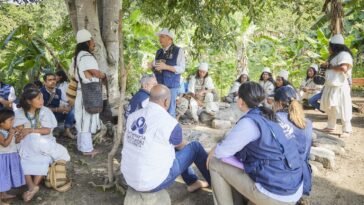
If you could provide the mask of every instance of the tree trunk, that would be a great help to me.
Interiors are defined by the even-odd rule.
[[[108,78],[109,100],[112,107],[115,106],[119,96],[118,69],[119,53],[118,44],[119,46],[118,37],[118,29],[119,9],[121,4],[120,0],[65,0],[70,17],[73,29],[76,34],[79,29],[87,29],[92,35],[96,45],[96,48],[94,54],[97,60],[100,70],[106,73]],[[102,14],[98,13],[102,10]]]
[[[245,69],[249,74],[248,65],[248,60],[247,51],[249,40],[249,39],[253,34],[256,28],[256,27],[252,22],[244,33],[243,31],[240,47],[239,45],[237,57],[238,58],[237,67],[237,71],[238,77]]]
[[[127,74],[124,63],[123,50],[123,43],[122,24],[122,20],[123,14],[122,9],[120,9],[119,13],[119,64],[121,72],[121,84],[120,97],[118,111],[118,120],[117,131],[115,135],[114,136],[114,142],[112,150],[109,152],[108,157],[108,179],[109,183],[114,182],[114,178],[113,161],[114,157],[117,152],[122,140],[123,131],[124,119],[124,112],[123,105],[125,97],[126,86],[127,78]]]

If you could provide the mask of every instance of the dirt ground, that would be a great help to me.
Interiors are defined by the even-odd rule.
[[[354,113],[354,117],[352,121],[354,132],[351,138],[344,139],[346,144],[345,148],[346,152],[343,156],[336,156],[336,166],[333,170],[319,169],[319,173],[314,173],[313,184],[313,189],[309,198],[312,205],[341,205],[348,204],[357,205],[364,204],[364,114]],[[68,139],[61,138],[57,140],[67,147],[71,155],[72,159],[69,168],[73,184],[72,189],[65,193],[59,193],[43,186],[39,194],[35,197],[33,201],[27,204],[36,205],[89,205],[93,204],[108,205],[123,204],[123,195],[113,190],[104,191],[94,187],[89,183],[102,184],[106,173],[107,152],[111,147],[111,140],[96,146],[104,151],[102,155],[97,156],[93,159],[80,155],[76,148],[76,142]],[[169,190],[173,205],[213,205],[212,192],[201,190],[195,193],[189,194],[186,190],[184,184],[176,182]],[[185,135],[195,132],[201,132],[206,134],[199,139],[209,150],[215,143],[224,134],[226,130],[217,130],[202,126],[184,126]],[[322,128],[325,126],[326,116],[310,109],[306,114],[314,123],[314,128]],[[21,193],[25,188],[23,188],[11,191],[19,196],[14,200],[10,204],[24,204],[21,199]],[[120,166],[115,162],[115,170]],[[120,153],[116,157],[120,160]]]

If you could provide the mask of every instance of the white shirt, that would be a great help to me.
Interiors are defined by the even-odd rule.
[[[347,73],[341,72],[337,72],[331,69],[326,71],[326,78],[325,85],[328,86],[341,86],[349,82],[348,81],[347,79],[351,76],[351,68]],[[353,60],[350,54],[351,53],[345,52],[347,51],[342,51],[332,59],[331,58],[330,64],[333,66],[338,66],[342,64],[348,64],[352,66],[353,66]]]
[[[178,123],[166,110],[159,105],[152,102],[149,102],[146,108],[141,109],[128,116],[124,138],[124,143],[122,153],[121,171],[128,185],[138,191],[151,191],[162,183],[167,177],[175,159],[175,153],[174,146],[170,142],[171,134]]]
[[[190,78],[190,80],[188,86],[188,92],[193,93],[195,93],[201,90],[206,89],[210,90],[214,89],[214,86],[212,78],[209,76],[204,79],[197,79],[195,75],[192,75]]]
[[[185,60],[185,56],[184,51],[181,47],[178,52],[178,54],[176,64],[177,65],[173,66],[176,70],[177,75],[178,74],[181,74],[185,72],[185,64],[186,66]],[[162,50],[164,50],[164,51],[168,50],[171,45],[166,48]],[[154,59],[153,66],[157,65],[156,64],[155,60]]]
[[[275,87],[273,83],[269,81],[259,81],[259,83],[263,88],[267,96],[273,94],[274,94],[274,89]]]

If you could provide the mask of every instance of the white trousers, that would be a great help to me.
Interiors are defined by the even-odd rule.
[[[90,152],[94,149],[93,146],[92,134],[88,132],[79,132],[77,135],[77,147],[79,151],[84,152]]]

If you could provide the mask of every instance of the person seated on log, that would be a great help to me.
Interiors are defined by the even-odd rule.
[[[225,97],[225,101],[229,103],[235,103],[237,101],[238,97],[238,92],[239,88],[242,83],[250,81],[248,74],[248,73],[245,69],[236,81],[234,81],[233,85],[230,89],[228,96]]]
[[[303,160],[301,159],[298,146],[290,127],[286,127],[280,123],[279,118],[272,110],[261,105],[266,97],[264,90],[258,83],[252,82],[246,82],[240,86],[237,104],[241,111],[245,113],[232,129],[218,145],[210,151],[208,158],[207,163],[211,176],[211,184],[213,191],[215,205],[224,205],[241,204],[234,200],[242,197],[232,197],[242,195],[253,204],[261,205],[286,204],[294,204],[301,198],[303,190]]]
[[[303,162],[303,180],[304,178],[303,187],[303,193],[308,196],[311,189],[312,183],[311,168],[308,162],[309,157],[311,148],[312,140],[312,134],[313,130],[312,123],[309,119],[305,118],[305,115],[302,106],[299,102],[296,91],[292,87],[288,86],[283,86],[276,91],[274,97],[274,103],[273,108],[276,113],[282,128],[286,128],[290,133],[294,135],[293,139],[295,139],[301,159]]]
[[[13,103],[16,99],[16,96],[14,87],[8,84],[5,84],[0,78],[0,108],[13,108]]]
[[[201,63],[196,74],[191,76],[188,85],[188,93],[183,96],[188,100],[189,105],[188,106],[188,110],[192,116],[193,120],[197,123],[199,120],[199,115],[204,111],[211,115],[215,115],[219,109],[217,93],[216,93],[212,78],[208,75],[208,63]],[[185,107],[187,106],[179,104],[179,107],[183,106]],[[179,116],[180,115],[186,114],[179,112]],[[181,109],[176,109],[179,110]]]
[[[64,131],[65,136],[66,136],[72,139],[75,139],[75,137],[72,133],[70,129],[71,129],[75,121],[73,109],[66,103],[68,99],[65,99],[66,95],[62,94],[62,92],[60,89],[56,88],[56,75],[53,73],[48,73],[43,76],[44,84],[44,85],[40,90],[43,96],[44,104],[44,106],[49,108],[52,111],[56,118],[58,123],[64,123],[65,133]]]
[[[129,115],[136,111],[140,109],[145,108],[149,101],[150,91],[152,88],[154,86],[158,84],[154,75],[144,75],[141,79],[140,81],[141,87],[138,92],[134,95],[133,96],[130,101],[124,115],[125,117],[125,119],[127,119]]]
[[[274,94],[275,84],[272,74],[271,69],[268,67],[264,67],[262,72],[260,76],[259,83],[263,88],[266,94],[266,98],[267,97],[264,102],[263,102],[266,107],[271,107],[271,105],[267,102],[268,96]]]
[[[270,109],[273,104],[274,100],[274,94],[278,89],[284,86],[289,86],[293,88],[292,84],[288,81],[289,73],[287,70],[281,70],[278,74],[276,78],[275,85],[274,93],[267,96],[267,102],[268,102]]]
[[[57,143],[52,133],[53,129],[57,126],[57,121],[54,115],[50,109],[44,106],[42,94],[39,89],[29,88],[22,93],[20,100],[21,108],[16,111],[15,114],[14,126],[20,131],[16,138],[16,143],[19,143],[17,147],[20,155],[21,163],[24,173],[28,189],[23,195],[24,202],[29,202],[40,189],[40,185],[44,177],[47,176],[49,165],[55,161],[60,160],[70,161],[70,155],[65,147]]]
[[[300,92],[299,92],[301,100],[307,102],[308,99],[321,92],[323,86],[322,85],[318,85],[314,83],[313,79],[316,74],[318,70],[318,65],[316,64],[312,64],[307,70],[306,74],[306,78],[301,82],[300,88]]]
[[[206,167],[207,153],[199,142],[195,141],[187,143],[183,138],[182,129],[178,121],[167,112],[170,102],[171,95],[169,89],[165,85],[158,84],[151,89],[149,102],[147,106],[129,115],[126,124],[126,130],[124,136],[124,141],[121,160],[121,171],[129,187],[139,192],[157,192],[171,185],[180,174],[187,185],[188,192],[193,192],[201,188],[210,186],[210,175]],[[189,168],[192,163],[196,163],[195,164],[207,182],[200,180]]]

